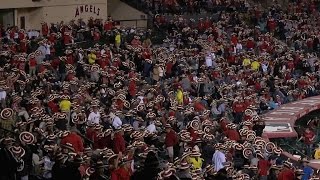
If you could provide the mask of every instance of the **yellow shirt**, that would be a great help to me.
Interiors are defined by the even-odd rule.
[[[121,38],[120,34],[119,34],[115,36],[115,43],[120,44],[121,42]]]
[[[243,61],[242,65],[245,67],[250,65],[251,64],[251,60],[247,58],[246,57]]]
[[[251,63],[251,66],[252,70],[258,70],[260,67],[260,63],[257,61],[255,61]]]
[[[188,162],[193,165],[194,168],[197,169],[201,169],[202,168],[203,160],[202,158],[198,157],[197,159],[193,157],[189,157]]]
[[[90,53],[88,56],[89,65],[90,64],[94,64],[96,59],[96,55],[94,53]]]
[[[315,151],[314,158],[316,159],[320,159],[320,148],[317,148]]]
[[[59,105],[61,111],[68,112],[70,112],[71,106],[71,102],[68,100],[62,100]]]
[[[183,92],[180,90],[178,90],[176,96],[176,98],[179,104],[182,104],[183,102]]]

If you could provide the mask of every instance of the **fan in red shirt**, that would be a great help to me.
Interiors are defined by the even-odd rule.
[[[295,174],[291,163],[287,161],[284,162],[284,167],[280,173],[278,175],[278,180],[294,180],[295,178]]]
[[[196,99],[194,103],[194,107],[195,111],[200,112],[204,111],[205,110],[205,106],[200,102],[200,99]]]
[[[73,51],[71,50],[66,50],[65,54],[66,52],[66,59],[67,57],[66,64],[70,64],[73,65],[75,60],[74,61]]]
[[[117,129],[115,131],[113,142],[113,149],[114,153],[119,154],[119,153],[122,154],[124,153],[126,149],[125,146],[125,141],[123,137],[124,135],[123,129],[121,128]]]
[[[64,32],[63,37],[63,41],[65,46],[66,45],[71,43],[71,38],[72,40],[71,35],[71,33],[67,32]]]
[[[101,56],[102,57],[98,59],[98,64],[99,64],[101,69],[103,69],[103,70],[107,68],[107,66],[111,65],[110,64],[106,54],[102,54]]]
[[[27,52],[28,48],[27,47],[28,43],[29,43],[27,39],[22,39],[20,42],[20,52],[25,53]]]
[[[315,134],[311,129],[307,127],[304,132],[300,139],[299,140],[303,139],[304,141],[305,146],[306,144],[305,148],[306,146],[306,151],[307,155],[311,155],[313,146],[315,139],[316,135]]]
[[[113,22],[110,20],[106,20],[105,24],[104,25],[104,30],[107,31],[111,31],[113,27]]]
[[[47,36],[49,31],[49,28],[47,23],[43,22],[42,25],[42,34],[43,36]]]
[[[96,28],[93,33],[93,40],[95,41],[99,41],[101,37],[101,35],[98,29]]]
[[[24,29],[20,29],[18,33],[18,37],[21,41],[22,40],[26,38],[25,34],[25,30]]]
[[[254,41],[252,37],[251,37],[247,40],[246,45],[247,49],[252,49],[256,46],[255,45]]]
[[[174,147],[178,142],[177,135],[176,133],[172,128],[170,124],[166,124],[166,131],[165,144],[169,155],[170,161],[171,162],[173,162],[174,154]]]
[[[236,125],[232,123],[228,124],[226,127],[229,129],[226,131],[226,135],[230,140],[239,141],[240,139],[240,135],[238,131],[236,129]]]
[[[130,180],[130,177],[132,176],[131,163],[131,159],[130,161],[128,157],[127,157],[125,157],[120,160],[119,165],[120,167],[114,170],[111,174],[111,180]]]
[[[258,166],[258,172],[259,176],[261,179],[264,178],[266,179],[268,174],[269,169],[272,164],[267,160],[264,157],[262,153],[258,152],[257,155],[258,159],[259,157]]]
[[[242,120],[242,116],[245,109],[246,108],[244,103],[242,99],[241,98],[238,102],[238,100],[233,103],[232,108],[234,113],[235,119],[235,123],[240,123]]]
[[[134,78],[131,78],[129,84],[128,88],[130,96],[135,97],[137,92],[137,88],[136,81],[138,79]]]
[[[198,135],[195,130],[194,126],[193,125],[194,119],[193,122],[192,120],[188,126],[187,125],[188,129],[187,129],[189,133],[190,131],[190,133],[191,139],[192,137],[190,144],[192,148],[195,144],[195,143],[199,136]]]
[[[140,37],[138,36],[134,36],[134,38],[131,42],[131,45],[134,47],[142,46],[141,45]]]
[[[76,153],[82,153],[84,149],[83,144],[82,138],[75,132],[68,132],[70,133],[66,133],[65,137],[63,137],[61,141],[61,145],[64,145],[68,143],[72,144],[73,147]]]
[[[49,97],[48,102],[48,106],[52,114],[53,113],[59,112],[59,107],[54,101],[54,97],[52,96],[53,97]]]

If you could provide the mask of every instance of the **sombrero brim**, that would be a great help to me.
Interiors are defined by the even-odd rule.
[[[35,136],[31,133],[26,131],[21,133],[20,133],[19,137],[20,141],[25,143],[26,144],[33,144],[35,141]]]
[[[5,120],[10,118],[10,116],[11,118],[14,112],[13,109],[9,108],[5,108],[1,111],[0,115],[1,119],[4,119]]]

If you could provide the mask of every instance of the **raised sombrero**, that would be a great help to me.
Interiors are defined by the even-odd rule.
[[[14,156],[18,158],[22,158],[25,154],[25,150],[20,146],[11,146],[9,149],[9,150]]]
[[[5,108],[1,111],[0,116],[0,118],[4,120],[11,118],[14,112],[13,109],[9,108]]]
[[[33,144],[35,141],[35,137],[32,133],[25,131],[23,133],[22,131],[19,135],[19,140],[24,143],[27,144]]]

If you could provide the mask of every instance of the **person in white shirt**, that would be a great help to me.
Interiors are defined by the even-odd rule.
[[[51,45],[47,43],[44,44],[45,48],[45,60],[48,60],[46,61],[50,60],[51,51],[50,47],[51,49]]]
[[[120,118],[113,113],[112,112],[109,114],[111,125],[112,123],[112,126],[116,129],[120,128],[122,126],[122,122]]]
[[[153,121],[150,121],[150,124],[148,125],[146,129],[148,130],[146,131],[149,131],[151,133],[156,133],[156,127]]]
[[[212,54],[209,52],[208,52],[205,58],[206,66],[208,67],[212,67],[213,63],[213,61]]]
[[[222,150],[223,148],[222,146],[218,146],[214,154],[213,153],[212,161],[214,168],[215,172],[217,172],[221,169],[223,169],[225,164],[226,164],[226,157]]]
[[[100,116],[101,118],[99,111],[98,113],[98,108],[96,105],[94,108],[93,106],[93,111],[89,114],[88,119],[88,123],[93,124],[100,124]]]
[[[236,47],[237,53],[243,52],[242,51],[243,47],[241,43],[238,42],[236,45]]]

